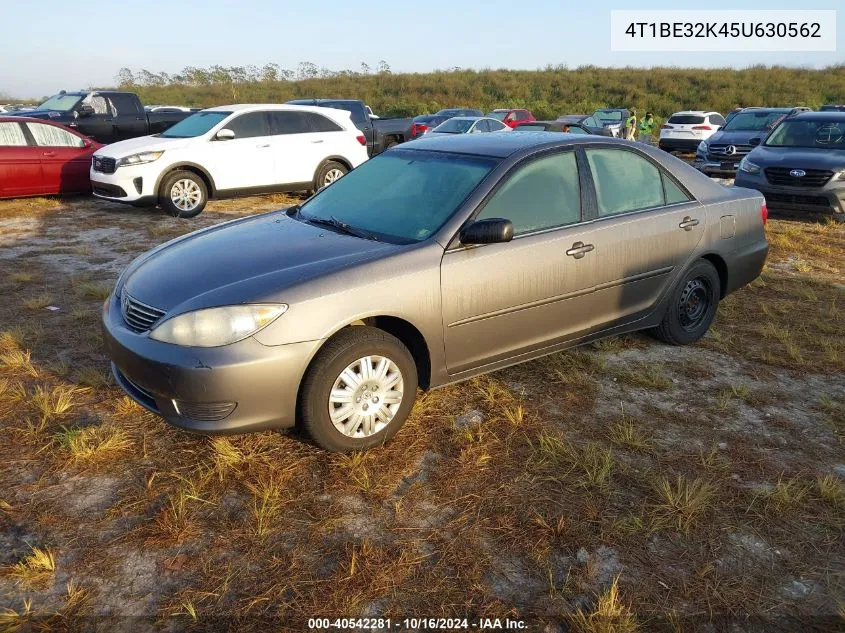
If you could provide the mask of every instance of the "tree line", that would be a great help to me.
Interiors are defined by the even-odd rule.
[[[364,63],[356,70],[332,70],[303,61],[294,69],[285,69],[271,62],[263,66],[233,66],[188,67],[175,74],[122,68],[116,79],[121,88],[138,92],[144,102],[202,107],[238,102],[283,102],[297,98],[322,97],[362,99],[382,116],[410,116],[455,106],[476,107],[486,111],[495,107],[526,107],[539,118],[553,118],[566,113],[589,113],[600,107],[634,107],[640,112],[653,111],[659,120],[678,110],[699,109],[725,112],[736,106],[807,106],[816,108],[825,103],[845,103],[845,64],[816,69],[760,65],[742,69],[721,68],[707,69],[666,67],[644,68],[616,68],[551,66],[535,71],[498,69],[471,70],[456,68],[425,73],[395,73],[385,60],[371,66]]]

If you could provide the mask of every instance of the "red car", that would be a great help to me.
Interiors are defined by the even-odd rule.
[[[91,190],[89,171],[93,153],[102,145],[72,130],[46,120],[15,116],[11,117],[0,117],[0,198],[6,198],[87,192]]]
[[[530,122],[536,120],[533,114],[529,111],[525,109],[496,109],[485,115],[488,117],[494,118],[504,123],[512,128],[521,123]]]

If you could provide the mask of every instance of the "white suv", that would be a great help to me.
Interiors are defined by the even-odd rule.
[[[717,112],[695,111],[684,111],[673,114],[661,128],[658,145],[660,149],[667,151],[695,152],[700,142],[707,139],[718,131],[726,123],[724,117]]]
[[[160,205],[176,217],[194,217],[201,212],[209,198],[257,193],[314,190],[329,184],[368,159],[365,136],[352,124],[349,112],[335,109],[306,106],[270,104],[221,106],[201,111],[179,122],[161,134],[126,140],[103,147],[93,155],[90,176],[94,194],[99,197],[140,206]]]

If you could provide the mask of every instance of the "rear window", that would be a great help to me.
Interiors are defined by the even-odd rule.
[[[688,125],[693,124],[703,124],[705,120],[704,116],[690,115],[674,115],[669,118],[668,123],[671,124],[684,124]]]

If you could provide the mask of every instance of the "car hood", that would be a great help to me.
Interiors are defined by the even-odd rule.
[[[113,143],[104,148],[95,154],[115,158],[121,158],[142,152],[146,152],[159,151],[171,149],[180,149],[188,145],[192,139],[180,138],[169,138],[158,136],[143,136]]]
[[[814,149],[802,148],[774,147],[758,146],[749,155],[749,160],[760,166],[782,167],[839,171],[845,169],[845,150]]]
[[[707,144],[731,144],[748,145],[751,139],[756,138],[763,138],[768,135],[768,130],[737,130],[735,131],[718,131],[707,139]]]
[[[285,289],[397,250],[399,246],[337,233],[328,228],[311,225],[294,219],[280,211],[237,220],[196,232],[170,242],[139,258],[130,268],[123,283],[128,293],[141,302],[168,312],[179,313],[202,308],[253,302],[284,302]]]

